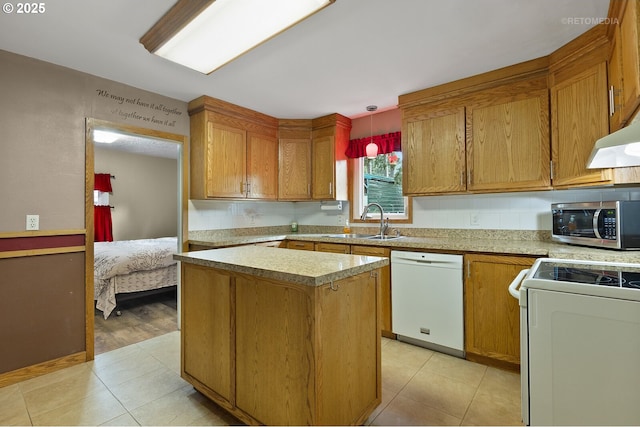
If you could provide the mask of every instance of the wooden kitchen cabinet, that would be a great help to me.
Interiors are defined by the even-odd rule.
[[[335,243],[315,242],[315,251],[327,252],[336,253],[351,254],[351,249],[350,245],[346,244]]]
[[[622,105],[621,100],[623,92],[622,61],[622,49],[619,26],[615,26],[611,42],[611,51],[608,63],[608,85],[609,89],[608,93],[609,97],[609,126],[611,132],[620,129],[623,125]]]
[[[218,398],[230,405],[233,400],[233,390],[232,385],[233,365],[232,361],[234,345],[233,341],[232,314],[233,295],[230,275],[220,271],[201,266],[192,265],[182,266],[182,281],[189,284],[181,287],[182,311],[182,369],[186,375],[195,378],[217,395]]]
[[[395,339],[396,335],[392,331],[392,312],[391,289],[391,266],[389,265],[379,269],[379,282],[381,290],[381,323],[382,335],[386,337]],[[351,245],[351,253],[355,255],[359,255],[385,257],[389,258],[391,249],[387,248],[373,246]]]
[[[550,172],[549,102],[546,77],[514,84],[503,85],[474,94],[466,109],[466,150],[468,174],[467,179],[467,191],[509,191],[549,189],[551,185]]]
[[[189,106],[191,139],[190,148],[190,193],[192,199],[242,198],[276,200],[277,196],[278,182],[278,157],[277,120],[268,116],[206,96],[190,101]]]
[[[311,142],[312,125],[311,120],[279,120],[279,177],[278,200],[311,200]]]
[[[419,106],[403,112],[403,194],[408,195],[417,195],[435,193],[452,193],[466,190],[465,138],[465,112],[464,107],[449,109]]]
[[[516,370],[520,367],[520,318],[518,301],[509,294],[508,287],[519,272],[533,265],[535,258],[527,257],[473,254],[466,254],[465,259],[465,344],[466,358],[470,360]]]
[[[286,246],[287,249],[292,249],[315,251],[315,246],[314,242],[304,241],[287,241]]]
[[[551,94],[553,186],[559,188],[612,183],[611,169],[586,169],[587,162],[595,141],[609,133],[608,99],[606,62],[603,61],[560,80],[556,79],[555,83],[551,88]]]
[[[339,114],[333,114],[312,120],[312,200],[348,200],[348,180],[347,159],[345,152],[348,144],[351,127],[351,120]]]
[[[623,123],[627,122],[634,114],[640,104],[640,45],[639,41],[640,9],[637,0],[628,0],[624,6],[619,22],[621,52],[622,74],[622,91],[620,99],[622,106],[622,119]]]

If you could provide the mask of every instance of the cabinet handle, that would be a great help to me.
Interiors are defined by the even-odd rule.
[[[308,187],[308,195],[311,195],[311,185],[309,182]]]
[[[609,112],[610,117],[614,115],[615,111],[614,91],[614,87],[615,86],[611,85],[609,91],[609,106],[610,114]]]
[[[251,184],[252,183],[248,182],[246,184],[246,193],[248,196],[251,191]]]
[[[460,185],[463,186],[464,186],[464,176],[465,174],[463,170],[460,174]]]
[[[332,195],[333,195],[333,193],[332,182],[329,182],[329,194]]]

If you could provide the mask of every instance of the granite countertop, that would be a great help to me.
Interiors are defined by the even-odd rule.
[[[316,252],[257,246],[239,246],[183,253],[174,255],[174,259],[184,262],[272,279],[312,286],[318,286],[379,268],[389,264],[388,258],[379,257]]]
[[[640,251],[623,251],[591,248],[539,240],[501,239],[493,239],[483,236],[479,238],[470,238],[466,236],[458,236],[454,234],[450,237],[418,237],[404,236],[398,239],[386,240],[382,241],[360,238],[350,238],[328,237],[332,233],[309,234],[290,233],[292,234],[227,236],[223,237],[208,237],[198,236],[194,239],[190,239],[189,243],[215,248],[272,241],[287,240],[308,241],[357,245],[381,246],[399,250],[417,250],[426,251],[430,250],[463,253],[482,253],[516,255],[524,255],[528,256],[613,262],[640,263]]]

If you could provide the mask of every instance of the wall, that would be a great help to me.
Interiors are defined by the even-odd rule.
[[[116,177],[112,182],[113,192],[110,196],[110,205],[115,207],[112,211],[113,235],[115,240],[126,240],[176,236],[179,228],[178,221],[178,160],[155,157],[102,148],[95,146],[95,173],[110,173]]]
[[[85,119],[92,118],[176,134],[189,135],[187,103],[41,61],[0,50],[0,80],[3,84],[0,105],[0,292],[0,343],[17,343],[15,334],[19,332],[19,342],[26,345],[4,345],[0,362],[0,386],[59,367],[83,361],[92,354],[92,344],[86,342],[85,312],[93,312],[85,283]],[[40,232],[25,232],[26,214],[40,214]],[[18,330],[9,325],[29,326]]]

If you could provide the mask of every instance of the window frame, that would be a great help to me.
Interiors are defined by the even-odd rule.
[[[351,223],[380,223],[380,217],[378,211],[374,210],[368,213],[366,220],[361,220],[360,216],[364,209],[363,196],[364,198],[364,157],[350,159],[352,190],[350,193],[351,198],[350,202],[351,208]],[[385,218],[389,218],[389,223],[412,223],[412,196],[403,196],[405,208],[404,214],[391,214],[385,213]]]

